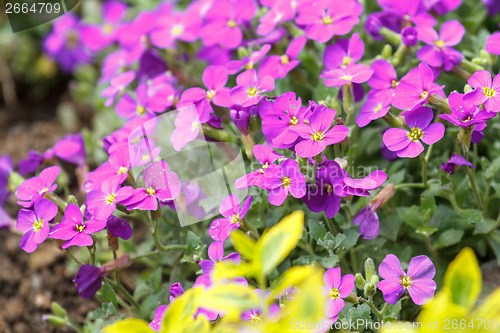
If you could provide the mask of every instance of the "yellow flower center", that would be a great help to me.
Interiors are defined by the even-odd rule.
[[[424,132],[420,129],[417,127],[413,127],[410,133],[409,131],[407,135],[408,137],[408,138],[415,142],[422,138],[424,134]]]
[[[251,317],[251,321],[254,322],[258,322],[262,321],[262,315],[258,313],[254,313],[256,314],[252,314]]]
[[[339,78],[350,81],[352,80],[352,76],[346,75],[344,75]]]
[[[122,166],[121,165],[118,171],[118,174],[122,174],[128,172],[128,169],[126,167]]]
[[[423,91],[421,95],[420,94],[420,99],[423,100],[427,98],[429,94],[429,92],[427,91]]]
[[[439,39],[437,40],[436,41],[435,39],[434,44],[437,46],[441,48],[445,47],[444,46],[444,42],[445,43],[443,40]]]
[[[251,60],[249,63],[244,66],[244,68],[247,70],[252,69],[254,68],[254,64]]]
[[[377,113],[382,109],[382,105],[378,105],[374,110],[373,113]]]
[[[398,86],[400,82],[396,80],[392,80],[391,83],[393,89],[394,89]]]
[[[113,30],[113,26],[109,24],[105,24],[107,25],[104,25],[103,30],[105,34],[109,35]]]
[[[207,97],[210,101],[216,94],[216,91],[214,90],[210,90],[208,91],[207,92]]]
[[[297,117],[296,116],[292,116],[289,122],[289,125],[294,126],[296,126],[297,125],[299,121]]]
[[[76,225],[76,230],[79,232],[83,232],[85,229],[85,225]]]
[[[324,185],[324,187],[327,193],[332,193],[333,191],[333,185],[332,185],[326,184],[328,185]]]
[[[200,125],[201,124],[197,121],[196,121],[192,123],[192,131],[196,130]]]
[[[411,277],[407,276],[402,276],[400,281],[402,286],[406,288],[408,288],[412,286],[413,282]]]
[[[328,25],[332,24],[333,22],[333,20],[331,16],[327,15],[326,15],[322,17],[322,20],[323,24]]]
[[[172,28],[171,32],[173,36],[177,36],[181,35],[182,31],[183,33],[183,27],[181,25],[177,25]]]
[[[71,30],[67,32],[66,38],[66,47],[69,49],[74,49],[79,43],[79,37],[77,33],[75,31]]]
[[[236,21],[232,20],[228,20],[227,25],[229,27],[233,28],[237,26],[237,25]]]
[[[340,294],[339,289],[335,288],[333,288],[330,293],[329,296],[330,298],[335,299],[339,298],[340,296]]]
[[[258,90],[256,88],[252,87],[253,88],[249,88],[247,93],[248,93],[249,96],[255,96],[258,92]]]
[[[44,223],[43,219],[38,219],[40,220],[36,220],[33,224],[33,228],[35,232],[37,232],[41,229],[42,229]]]
[[[312,140],[316,141],[320,141],[324,140],[325,137],[322,131],[318,131],[318,132],[311,134],[311,136]]]
[[[281,177],[282,186],[285,188],[290,186],[290,178],[288,177],[283,177],[282,179]]]
[[[143,160],[141,161],[145,161],[149,160],[150,156],[149,153],[144,153],[146,154],[143,154],[141,158]]]
[[[136,109],[136,111],[139,116],[143,116],[146,112],[146,109],[142,106],[137,106]]]
[[[267,161],[259,170],[260,173],[263,174],[265,173],[265,171],[269,165],[269,164]]]
[[[48,188],[47,187],[43,188],[42,190],[40,190],[39,194],[43,194],[43,193],[48,191]]]
[[[238,214],[233,214],[233,215],[230,221],[231,224],[235,224],[235,223],[239,222],[240,218],[240,215]]]
[[[463,122],[467,122],[472,120],[472,119],[469,115],[468,118],[464,120],[463,121]]]
[[[283,65],[289,63],[290,61],[290,59],[288,55],[282,55],[281,58],[281,62]]]
[[[343,59],[342,64],[343,62],[343,66],[347,66],[349,65],[351,61],[351,57],[349,56],[344,56]]]
[[[111,193],[108,197],[107,196],[105,200],[108,204],[112,204],[114,201],[116,197],[115,194]]]
[[[223,265],[223,262],[218,260],[215,264],[214,268],[215,270],[219,268]]]
[[[156,192],[155,189],[154,189],[151,187],[149,187],[146,191],[149,196],[151,196],[155,195]]]
[[[495,94],[496,93],[495,90],[487,87],[484,87],[483,91],[484,95],[488,97],[488,98],[492,98]]]

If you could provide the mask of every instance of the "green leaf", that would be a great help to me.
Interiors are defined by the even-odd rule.
[[[433,234],[438,231],[438,228],[431,226],[424,226],[426,227],[421,227],[416,230],[416,233],[421,235],[425,237],[429,237]]]
[[[204,246],[203,243],[199,237],[191,231],[188,231],[186,242],[187,242],[187,248],[189,253],[193,253],[197,252],[202,251]]]
[[[464,230],[450,229],[445,231],[439,236],[439,237],[434,246],[435,249],[439,249],[445,247],[450,246],[459,242],[462,238],[464,234]]]
[[[110,282],[104,281],[103,286],[101,291],[101,295],[103,299],[104,302],[109,302],[113,304],[116,309],[117,307],[117,302],[116,295],[113,289],[109,283]]]
[[[420,208],[416,206],[413,206],[409,207],[397,207],[396,211],[398,215],[406,224],[415,229],[419,228],[424,226],[422,220],[420,209]]]
[[[368,305],[366,304],[362,304],[354,308],[351,319],[353,322],[357,322],[357,320],[362,320],[365,322],[371,320],[371,311]]]
[[[480,268],[474,253],[471,248],[464,248],[449,265],[444,277],[444,286],[450,290],[451,294],[451,299],[454,303],[463,307],[466,309],[471,309],[476,302],[476,300],[482,288],[482,280]]]
[[[327,233],[327,231],[325,227],[320,222],[313,220],[309,220],[308,227],[309,225],[309,230],[312,237],[317,241],[324,238]]]
[[[465,209],[460,212],[460,217],[466,222],[473,225],[476,224],[481,224],[485,222],[484,216],[483,215],[481,211],[474,209]]]
[[[344,239],[340,242],[338,246],[343,250],[348,250],[354,246],[354,244],[355,246],[360,235],[358,231],[354,228],[350,228],[350,229],[345,230]],[[337,235],[338,236],[341,234]]]
[[[423,195],[421,198],[421,211],[422,217],[425,221],[429,221],[432,217],[436,208],[436,202],[434,196],[430,195]]]
[[[500,266],[500,230],[496,230],[491,234],[489,235],[488,240],[488,241],[492,248],[495,254],[497,259],[497,262]]]
[[[259,306],[259,300],[257,294],[247,287],[245,286],[233,284],[227,284],[225,285],[219,285],[204,291],[198,298],[198,303],[201,307],[215,311],[219,311],[227,313],[230,312],[237,312],[242,310],[254,308]]]
[[[268,274],[281,263],[296,246],[302,235],[304,222],[304,211],[295,211],[284,218],[274,226],[266,231],[260,239],[255,248],[254,263],[255,267],[260,267],[261,277],[262,277]]]
[[[321,260],[321,264],[327,269],[335,267],[335,266],[338,262],[339,258],[338,259],[338,255],[331,255],[331,256],[324,258]]]
[[[103,329],[103,333],[149,333],[153,332],[149,327],[148,323],[143,320],[132,318],[121,320],[112,324],[112,325],[108,326]]]
[[[243,232],[239,230],[235,230],[231,235],[231,239],[234,247],[238,253],[248,260],[252,260],[255,249],[255,244],[256,244],[254,240],[246,236]]]
[[[482,234],[486,234],[490,232],[491,230],[495,229],[498,224],[495,220],[491,219],[487,219],[484,223],[477,224],[473,233],[475,235]]]
[[[389,305],[384,315],[384,321],[392,320],[396,320],[398,317],[401,311],[401,301],[399,301],[395,304],[389,304]]]

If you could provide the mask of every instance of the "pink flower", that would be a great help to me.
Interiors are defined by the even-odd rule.
[[[131,186],[127,186],[120,188],[119,179],[115,177],[110,179],[109,179],[102,182],[100,190],[95,190],[88,193],[86,200],[87,209],[93,214],[94,218],[101,220],[106,219],[112,215],[116,208],[116,204],[120,203],[131,196],[133,192],[133,188]]]
[[[324,288],[324,295],[328,296],[328,300],[325,309],[324,313],[327,318],[332,318],[334,322],[337,320],[338,315],[345,305],[343,298],[349,296],[354,289],[355,276],[351,274],[346,275],[342,277],[340,267],[328,269],[324,274],[323,278],[325,286]]]
[[[325,85],[328,87],[339,87],[352,82],[357,83],[362,83],[368,81],[371,77],[374,71],[366,66],[362,64],[352,64],[348,66],[327,71],[320,75],[320,79],[321,78],[325,79]]]
[[[61,222],[53,227],[50,236],[52,238],[66,240],[66,242],[61,246],[64,250],[74,245],[79,246],[90,246],[93,244],[93,240],[90,235],[104,229],[106,225],[107,220],[90,220],[84,223],[82,213],[77,205],[69,203],[65,210],[63,218]]]
[[[485,70],[481,70],[474,73],[468,80],[468,84],[475,89],[475,90],[466,94],[463,98],[464,103],[467,105],[474,105],[478,106],[484,103],[485,111],[492,112],[500,112],[500,75],[496,75],[492,82],[491,73]]]
[[[34,210],[21,209],[18,214],[16,227],[20,231],[25,233],[21,239],[20,247],[24,250],[29,253],[33,252],[37,247],[40,244],[48,237],[50,229],[49,223],[53,220],[57,213],[57,205],[46,199],[39,199],[34,205]]]
[[[209,228],[209,233],[212,238],[217,241],[225,241],[229,236],[232,231],[238,229],[240,226],[240,222],[246,214],[251,204],[253,196],[249,196],[241,205],[238,198],[235,194],[231,194],[223,199],[219,207],[219,211],[223,218],[214,219]]]
[[[275,86],[274,83],[274,79],[270,76],[264,76],[263,78],[259,78],[255,70],[251,69],[242,73],[238,76],[236,80],[237,86],[231,90],[230,94],[233,104],[238,104],[246,107],[254,105],[258,103],[261,98],[260,94],[269,91],[274,90]]]
[[[42,198],[45,193],[53,192],[57,188],[57,184],[54,184],[55,179],[56,179],[60,172],[60,168],[58,166],[54,166],[45,169],[40,172],[39,176],[32,177],[26,180],[18,187],[16,191],[16,195],[19,200],[17,203],[22,206],[26,208],[31,207],[34,203]]]

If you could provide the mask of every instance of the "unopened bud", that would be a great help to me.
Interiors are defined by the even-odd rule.
[[[389,60],[392,56],[392,49],[391,45],[387,44],[383,47],[381,54],[383,59]]]
[[[359,289],[364,289],[366,282],[366,281],[360,272],[355,275],[355,279],[356,287]]]
[[[67,202],[70,203],[74,204],[78,206],[78,202],[75,196],[73,195],[69,195],[67,198]]]
[[[62,318],[52,315],[44,315],[42,318],[42,320],[55,327],[61,327],[66,325],[66,320]]]
[[[345,302],[353,303],[354,304],[358,304],[358,299],[356,294],[354,293],[352,293],[345,298],[344,299]]]
[[[52,302],[51,307],[53,312],[59,317],[63,318],[67,316],[67,312],[66,311],[60,304],[56,302]]]
[[[369,258],[365,261],[364,267],[366,280],[370,282],[374,276],[377,276],[375,265],[373,259]]]
[[[364,293],[366,297],[374,296],[376,292],[376,288],[374,284],[372,283],[367,283],[364,288]]]

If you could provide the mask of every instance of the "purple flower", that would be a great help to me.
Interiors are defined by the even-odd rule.
[[[175,282],[177,283],[173,283],[170,287],[170,292],[169,301],[171,302],[173,301],[184,293],[184,290],[180,282]]]
[[[338,212],[340,208],[341,198],[334,190],[335,186],[342,186],[338,183],[341,183],[343,178],[348,176],[347,172],[343,170],[337,162],[333,161],[326,161],[319,165],[318,164],[316,175],[316,184],[312,185],[308,185],[307,194],[301,199],[311,211],[316,213],[324,211],[328,218],[333,218]]]
[[[19,161],[18,164],[19,173],[24,176],[30,173],[34,173],[38,168],[44,161],[44,157],[39,153],[33,150],[32,150],[28,152],[28,157]]]
[[[324,313],[327,318],[332,318],[335,322],[338,315],[344,307],[345,303],[343,299],[350,295],[354,289],[355,283],[355,279],[354,275],[350,274],[345,275],[341,277],[341,268],[337,267],[328,269],[324,274],[323,279],[325,286],[323,289],[323,294],[328,297]]]
[[[171,209],[180,210],[192,216],[196,217],[200,220],[206,219],[206,213],[204,209],[200,204],[202,200],[207,198],[206,194],[202,191],[199,185],[194,182],[182,182],[179,197],[174,202],[173,200],[160,202],[161,205],[167,204]],[[178,204],[180,202],[183,204]]]
[[[101,288],[103,279],[107,274],[103,268],[99,268],[95,266],[86,264],[81,266],[78,271],[73,281],[77,290],[79,295],[84,298],[88,299],[94,296],[99,289]]]
[[[131,186],[127,186],[120,188],[119,180],[115,177],[110,179],[109,179],[102,182],[100,190],[94,190],[88,193],[86,200],[86,205],[89,212],[93,215],[95,219],[102,220],[108,219],[112,215],[116,208],[116,204],[120,203],[130,197],[134,190]]]
[[[500,112],[500,75],[496,75],[492,82],[491,73],[485,70],[481,70],[475,72],[468,80],[468,84],[475,89],[475,90],[466,94],[463,99],[465,104],[477,106],[483,104],[487,112]]]
[[[211,223],[208,231],[210,235],[214,240],[223,242],[227,239],[232,231],[238,229],[240,226],[240,221],[242,221],[250,206],[253,196],[249,196],[241,205],[239,200],[235,193],[223,198],[219,208],[219,212],[224,217],[216,219]]]
[[[362,64],[352,64],[348,66],[327,71],[320,75],[320,78],[326,79],[325,80],[324,84],[328,87],[339,87],[352,82],[355,83],[362,83],[368,81],[371,77],[374,71],[374,70]]]
[[[169,305],[161,305],[156,309],[153,321],[151,321],[149,325],[150,329],[151,329],[156,332],[161,332],[162,328],[163,321],[163,317],[167,310],[168,306]]]
[[[342,67],[346,67],[352,64],[361,59],[364,53],[364,44],[358,33],[354,33],[350,39],[342,38],[337,41],[333,44],[326,47],[323,58],[323,62],[326,70],[331,70],[336,69]]]
[[[32,177],[26,180],[18,187],[16,191],[16,195],[19,200],[17,203],[22,206],[26,208],[30,208],[34,203],[42,198],[47,192],[53,192],[57,188],[57,184],[54,184],[55,179],[56,179],[60,172],[60,168],[58,166],[54,166],[45,169],[40,172],[39,176]]]
[[[379,231],[379,219],[375,209],[372,204],[368,204],[367,206],[362,208],[356,215],[353,220],[353,225],[359,224],[359,231],[361,235],[361,238],[366,239],[374,239],[378,235]]]
[[[123,73],[121,73],[111,78],[110,82],[110,86],[104,89],[101,94],[101,97],[107,98],[104,104],[107,107],[111,106],[114,102],[116,96],[125,91],[125,89],[135,78],[135,71],[130,70]]]
[[[13,167],[14,167],[12,159],[9,155],[0,156],[0,207],[5,202],[10,194],[9,190],[7,188],[10,176],[13,171]]]
[[[216,105],[225,107],[230,105],[231,103],[229,96],[229,88],[225,88],[228,78],[228,73],[225,67],[221,66],[208,66],[204,71],[202,79],[207,90],[198,87],[190,88],[184,91],[176,107],[181,108],[195,103],[200,118],[204,119],[214,112],[211,102]]]
[[[427,256],[423,255],[412,258],[408,266],[408,271],[407,275],[403,270],[399,260],[394,254],[388,254],[384,259],[379,267],[379,273],[383,280],[378,283],[378,287],[383,293],[384,300],[388,303],[395,304],[403,295],[407,289],[412,300],[418,305],[423,305],[433,298],[436,287],[436,283],[433,279],[435,275],[435,268],[432,262]]]
[[[383,59],[378,59],[371,64],[370,68],[374,70],[373,74],[367,83],[370,87],[378,91],[390,91],[391,95],[394,94],[395,90],[399,83],[395,70],[392,64],[387,61]]]
[[[452,113],[450,114],[443,114],[438,116],[439,118],[444,119],[456,126],[459,126],[465,128],[478,124],[484,123],[491,117],[495,116],[495,113],[489,112],[483,109],[484,110],[479,109],[476,105],[470,104],[469,105],[464,103],[464,95],[460,94],[456,92],[452,92],[449,97],[449,103]]]
[[[459,43],[465,33],[465,28],[456,20],[451,20],[444,23],[441,27],[439,35],[437,33],[432,27],[424,26],[418,27],[418,38],[428,45],[421,47],[417,53],[417,57],[431,66],[435,67],[439,67],[443,66],[446,71],[449,71],[455,65],[459,65],[461,61],[461,53],[451,48]],[[451,57],[446,54],[451,52],[459,55],[457,56]]]
[[[208,121],[208,113],[202,113],[201,116],[198,113],[196,108],[191,105],[180,109],[177,115],[175,122],[175,128],[171,135],[170,139],[173,145],[173,148],[177,151],[181,150],[190,142],[194,140],[199,136],[201,124]]]
[[[235,183],[235,187],[239,190],[252,186],[257,186],[261,187],[264,176],[266,171],[269,166],[279,159],[286,157],[277,153],[270,147],[265,145],[254,145],[253,152],[255,157],[262,165],[262,167],[255,171],[251,173],[237,179]]]
[[[106,220],[90,220],[84,223],[82,213],[77,205],[69,203],[65,210],[63,218],[61,222],[53,227],[49,237],[56,239],[67,240],[62,246],[64,250],[74,245],[79,246],[91,246],[93,243],[93,239],[90,235],[104,229],[106,225]]]
[[[439,123],[430,124],[433,119],[433,113],[431,109],[426,107],[420,107],[409,112],[405,118],[406,122],[410,129],[410,131],[398,128],[392,128],[387,130],[383,136],[383,141],[389,150],[397,152],[398,157],[405,157],[412,158],[417,156],[425,149],[420,140],[429,145],[436,143],[443,137],[445,129],[443,124]]]
[[[151,33],[151,43],[155,46],[161,49],[170,48],[175,48],[175,41],[180,40],[186,42],[193,42],[200,36],[201,20],[200,15],[194,7],[189,7],[184,13],[169,13],[166,15],[159,15],[157,22]]]
[[[486,123],[481,123],[483,124],[478,124],[475,126],[474,127],[471,137],[471,142],[474,143],[480,143],[484,137],[484,135],[483,130],[487,127]]]
[[[274,30],[279,23],[293,19],[295,15],[295,11],[294,7],[292,3],[288,1],[275,1],[271,4],[268,4],[272,7],[265,15],[260,18],[260,23],[257,28],[257,33],[262,36],[267,35]]]
[[[418,34],[417,30],[413,27],[409,26],[402,29],[401,34],[402,41],[406,47],[412,47],[416,45],[418,41]]]
[[[50,231],[50,227],[49,223],[53,220],[57,213],[57,205],[46,199],[39,199],[34,205],[34,210],[21,209],[18,214],[16,227],[20,231],[26,233],[21,237],[20,247],[24,250],[29,253],[33,252],[48,236]]]
[[[128,172],[131,167],[129,153],[127,145],[123,145],[118,149],[114,150],[111,154],[107,162],[105,162],[92,172],[87,174],[87,178],[92,185],[86,184],[87,191],[96,190],[100,190],[101,184],[104,181],[111,178],[117,178],[119,184],[123,183],[128,176]]]
[[[359,16],[361,15],[363,8],[361,4],[354,0],[348,0],[341,2],[334,2],[326,0],[319,0],[311,3],[307,2],[298,7],[298,15],[296,19],[297,24],[306,26],[305,30],[307,38],[323,43],[327,42],[335,35],[344,35],[350,32],[354,25],[359,22]]]
[[[227,0],[215,0],[206,15],[206,22],[201,31],[201,38],[205,46],[212,46],[218,44],[226,48],[234,49],[240,45],[243,38],[243,34],[239,25],[244,25],[253,18],[258,8],[252,0],[246,0],[234,2]]]
[[[84,140],[82,135],[78,133],[79,134],[70,134],[66,135],[62,140],[57,141],[52,150],[43,155],[46,159],[48,155],[52,153],[59,158],[64,161],[80,166],[84,165],[85,163],[86,156]]]
[[[301,62],[297,58],[300,52],[306,44],[307,38],[301,35],[291,41],[283,55],[270,55],[263,59],[259,66],[259,75],[262,77],[269,75],[275,79],[280,78],[285,78],[287,74],[297,66]]]
[[[82,27],[81,36],[83,43],[93,52],[97,52],[108,46],[114,42],[116,38],[116,28],[119,26],[127,8],[124,3],[116,1],[107,1],[102,5],[103,17],[103,25],[86,25]]]
[[[251,69],[242,73],[238,76],[236,80],[237,86],[232,89],[230,93],[231,101],[235,104],[239,104],[246,107],[254,105],[258,103],[261,98],[260,94],[269,91],[274,90],[275,86],[274,83],[274,79],[270,76],[265,76],[261,78],[258,77],[256,71]]]
[[[405,109],[412,109],[425,103],[431,93],[438,93],[442,91],[443,88],[434,83],[434,74],[431,68],[423,62],[418,65],[418,70],[410,71],[404,78],[408,77],[403,83],[403,81],[396,87],[395,94],[392,101],[393,106],[402,110]],[[410,77],[415,79],[410,80]]]
[[[131,238],[133,231],[130,225],[126,220],[119,218],[118,218],[113,215],[112,215],[107,219],[106,228],[111,235],[127,240]]]
[[[241,315],[241,320],[253,322],[258,322],[263,320],[265,315],[268,320],[272,322],[277,322],[280,317],[281,307],[277,304],[272,304],[267,307],[267,311],[265,310],[264,305],[260,307],[245,311]],[[255,289],[254,291],[260,299],[266,299],[270,293],[260,289]]]
[[[264,98],[259,104],[259,113],[262,119],[262,130],[268,144],[273,147],[282,149],[291,147],[295,143],[298,138],[298,134],[292,129],[306,119],[311,112],[310,108],[302,107],[300,97],[296,97],[294,92],[287,92],[282,95],[273,101]]]
[[[295,150],[298,156],[303,157],[313,157],[324,151],[326,147],[332,144],[338,143],[342,141],[346,138],[349,131],[348,128],[342,125],[337,125],[330,129],[331,126],[335,119],[336,111],[332,109],[329,109],[321,105],[315,108],[313,113],[309,118],[309,125],[305,124],[300,124],[291,129],[300,136],[303,140],[295,145]]]
[[[62,16],[55,21],[52,33],[47,36],[44,41],[44,49],[47,54],[58,62],[63,70],[67,72],[72,72],[74,68],[78,65],[90,62],[92,58],[90,54],[86,49],[82,47],[81,38],[81,28],[78,17],[71,13],[67,15]]]
[[[263,57],[268,53],[271,48],[271,44],[265,44],[260,48],[262,49],[251,52],[250,56],[244,56],[243,59],[230,61],[226,64],[227,72],[230,74],[235,74],[243,69],[247,70],[254,69],[255,64]],[[259,72],[259,76],[264,76],[260,71]]]
[[[499,2],[496,0],[482,0],[482,1],[486,7],[489,16],[493,16],[500,12],[500,2]]]
[[[381,91],[374,90],[372,89],[368,94],[367,99],[361,108],[360,112],[356,118],[356,122],[359,127],[363,127],[369,124],[373,120],[383,117],[387,114],[391,106],[390,105],[393,95],[390,89]]]
[[[424,4],[428,9],[428,10],[432,10],[434,11],[439,15],[444,15],[460,6],[462,2],[462,0],[432,0],[434,1],[429,1],[425,4],[425,1]]]
[[[289,192],[294,198],[300,198],[304,196],[306,192],[306,184],[304,175],[300,171],[299,165],[295,160],[287,159],[278,166],[274,164],[270,165],[266,170],[263,182],[263,186],[270,191],[268,198],[270,203],[276,206],[281,206],[287,198]]]
[[[486,43],[485,50],[490,53],[493,54],[500,55],[500,32],[495,32],[487,38]],[[500,9],[500,2],[498,2],[499,11]]]
[[[229,109],[230,118],[241,133],[241,134],[245,136],[249,135],[249,127],[248,129],[250,117],[258,113],[258,109],[256,105],[249,107],[243,107],[239,105],[232,105]]]
[[[465,166],[463,165],[474,168],[476,167],[466,159],[466,158],[459,154],[453,153],[448,161],[448,162],[441,164],[441,169],[451,175],[453,175],[453,174],[458,166]]]
[[[143,117],[147,118],[155,116],[155,112],[160,112],[155,110],[155,108],[149,102],[149,98],[146,84],[142,84],[137,87],[136,92],[136,98],[135,98],[128,94],[126,92],[117,103],[115,107],[115,111],[120,118],[127,119],[135,118],[139,117]]]
[[[145,187],[135,189],[133,195],[121,203],[126,205],[128,210],[137,209],[154,211],[158,209],[158,200],[163,201],[172,200],[179,195],[181,186],[177,175],[174,171],[169,171],[169,165],[164,161],[158,161],[150,164],[144,169],[143,176]]]
[[[200,262],[200,266],[202,269],[204,275],[210,275],[213,270],[218,268],[226,262],[236,264],[240,264],[240,257],[238,253],[232,253],[225,257],[224,256],[224,243],[219,241],[215,241],[210,244],[208,251],[208,255],[210,260],[203,260]]]

